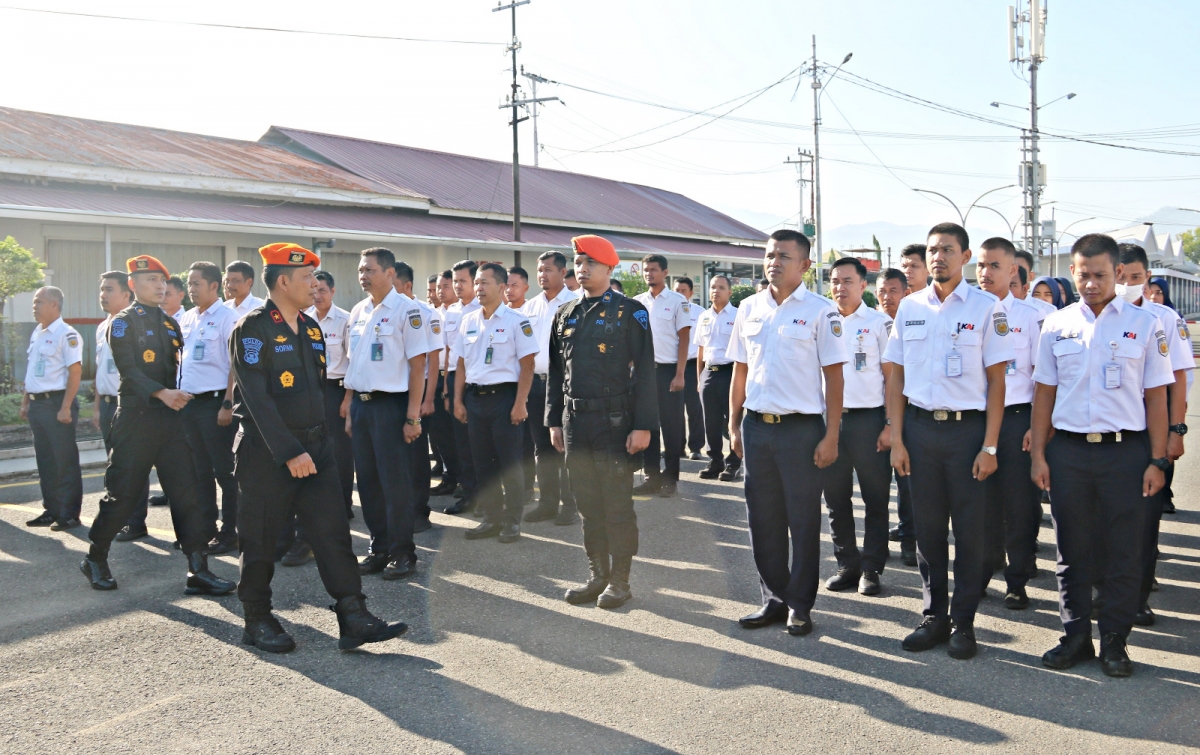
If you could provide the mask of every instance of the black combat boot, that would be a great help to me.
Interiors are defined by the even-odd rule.
[[[211,595],[216,596],[228,594],[236,588],[235,582],[220,578],[208,569],[207,556],[203,551],[198,551],[188,555],[189,572],[186,584],[185,595]]]
[[[98,557],[90,554],[80,563],[80,570],[89,581],[94,590],[112,590],[117,589],[117,584],[108,566],[106,556]]]
[[[608,586],[600,596],[596,603],[599,608],[617,608],[632,598],[629,583],[629,577],[632,559],[631,555],[622,557],[614,557],[610,574]]]
[[[268,652],[277,653],[291,652],[295,647],[295,641],[283,628],[269,609],[253,608],[245,605],[245,626],[243,636],[243,644],[251,645]]]
[[[570,589],[565,594],[566,601],[574,605],[594,603],[609,585],[609,559],[608,554],[600,556],[589,557],[589,563],[591,576],[587,583]]]
[[[407,631],[407,625],[401,622],[390,624],[376,617],[366,609],[364,596],[355,595],[340,599],[335,605],[330,607],[337,614],[340,632],[338,647],[342,650],[350,650],[358,647],[365,643],[381,642],[398,637]]]

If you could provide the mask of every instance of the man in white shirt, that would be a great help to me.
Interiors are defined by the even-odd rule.
[[[838,572],[825,583],[827,590],[838,591],[857,588],[862,595],[878,595],[881,590],[880,578],[888,557],[888,523],[892,470],[890,466],[890,434],[885,407],[886,383],[892,365],[882,361],[892,323],[888,316],[869,307],[862,299],[867,285],[867,270],[859,259],[846,257],[834,262],[830,269],[830,284],[835,304],[844,321],[849,360],[843,364],[844,395],[837,461],[826,471],[824,491]],[[863,542],[862,553],[857,546],[852,497],[856,475],[864,507]]]
[[[452,493],[458,488],[458,477],[460,466],[454,432],[454,421],[448,407],[453,391],[452,384],[447,384],[446,377],[448,373],[447,352],[443,347],[434,403],[434,412],[429,421],[430,441],[441,462],[442,470],[442,481],[430,490],[430,496],[440,496]],[[434,288],[430,302],[437,312],[441,321],[441,337],[444,345],[447,337],[446,324],[448,307],[458,301],[453,288],[453,270],[446,270],[430,279]],[[436,283],[431,279],[436,276]]]
[[[580,292],[580,285],[573,269],[568,268],[564,278],[564,284],[566,288],[572,292],[577,294],[577,297],[582,295]]]
[[[223,306],[219,293],[221,285],[221,268],[214,263],[199,261],[189,267],[187,285],[193,308],[184,313],[179,321],[183,343],[180,370],[180,388],[194,397],[182,411],[184,428],[195,464],[200,497],[207,515],[213,522],[217,520],[216,490],[221,489],[220,529],[207,548],[209,554],[221,554],[237,550],[237,510],[238,488],[234,473],[233,439],[236,429],[233,423],[233,376],[230,359],[229,342],[238,317],[230,308]]]
[[[741,459],[730,450],[723,458],[724,434],[728,425],[729,395],[734,363],[727,354],[729,339],[738,309],[730,304],[731,286],[727,276],[717,275],[710,280],[710,299],[713,305],[699,316],[696,327],[697,362],[699,391],[702,402],[710,463],[699,475],[702,479],[719,478],[724,481],[735,480],[740,471]]]
[[[812,632],[811,610],[816,598],[820,564],[821,498],[824,471],[837,459],[840,422],[824,423],[823,411],[835,418],[841,417],[843,394],[843,364],[847,359],[842,317],[829,300],[806,290],[802,280],[812,263],[808,238],[795,230],[782,229],[770,234],[763,261],[770,288],[742,301],[733,326],[727,354],[735,363],[731,392],[729,428],[731,447],[745,462],[745,491],[751,547],[760,580],[762,607],[738,622],[750,630],[786,620],[788,634],[799,637]]]
[[[29,421],[32,432],[44,513],[26,524],[31,527],[48,526],[57,531],[78,527],[82,498],[82,480],[76,436],[79,408],[76,398],[82,375],[82,339],[76,330],[65,323],[61,316],[64,298],[61,289],[48,286],[36,290],[33,299],[33,316],[38,326],[31,335],[20,414],[20,419]]]
[[[1129,304],[1116,294],[1116,279],[1123,272],[1117,243],[1107,235],[1087,234],[1072,245],[1071,270],[1081,300],[1050,315],[1042,324],[1034,377],[1036,382],[1031,433],[1032,477],[1040,489],[1051,491],[1051,507],[1058,552],[1058,580],[1060,607],[1065,636],[1041,658],[1045,666],[1063,670],[1097,655],[1090,636],[1093,608],[1098,612],[1101,670],[1108,676],[1124,677],[1134,673],[1125,645],[1138,609],[1142,535],[1148,499],[1162,489],[1167,458],[1167,386],[1174,383],[1166,334],[1153,314]],[[1092,587],[1103,578],[1103,603],[1093,605]]]
[[[907,280],[907,295],[915,294],[925,289],[929,284],[929,269],[927,265],[926,244],[909,244],[901,250],[900,268]]]
[[[682,296],[666,287],[668,270],[666,257],[653,253],[643,258],[643,276],[650,290],[635,297],[650,313],[650,329],[654,345],[660,429],[652,433],[649,446],[643,453],[643,468],[647,479],[634,490],[640,494],[659,494],[665,498],[676,494],[684,442],[684,402],[683,391],[686,384],[685,373],[690,349],[691,313],[689,304]],[[665,455],[664,469],[660,469],[660,459]]]
[[[966,284],[962,271],[971,258],[967,231],[954,223],[942,223],[929,230],[927,256],[935,285],[909,295],[900,303],[883,359],[893,364],[888,386],[888,418],[892,425],[891,464],[903,476],[909,476],[923,589],[923,621],[901,644],[909,652],[923,651],[948,642],[950,658],[967,659],[975,655],[974,619],[981,593],[986,525],[986,479],[996,471],[996,450],[1004,408],[1006,367],[1015,354],[1004,313],[998,311],[996,298]],[[953,522],[955,547],[953,600],[949,595],[948,523]]]
[[[529,395],[527,423],[534,441],[535,463],[540,492],[538,505],[523,516],[526,523],[554,519],[556,525],[567,526],[579,520],[575,499],[571,491],[564,464],[563,455],[554,448],[545,419],[548,374],[550,365],[549,345],[555,316],[562,306],[577,299],[576,295],[565,287],[566,256],[556,251],[548,251],[539,256],[537,269],[538,283],[542,291],[527,302],[524,311],[535,333],[539,350],[534,362],[534,379]]]
[[[431,529],[429,501],[430,497],[431,471],[429,460],[429,434],[424,425],[432,417],[444,341],[442,336],[441,313],[413,296],[414,274],[412,267],[403,261],[396,261],[394,268],[396,275],[394,285],[397,292],[413,300],[420,309],[427,340],[427,356],[424,375],[425,385],[421,408],[422,425],[421,434],[413,443],[412,463],[412,476],[415,513],[414,534]]]
[[[475,297],[474,280],[479,264],[471,260],[461,260],[452,267],[452,286],[456,301],[447,307],[443,322],[446,346],[446,364],[447,374],[444,383],[445,396],[443,406],[456,418],[454,382],[457,359],[454,352],[461,332],[460,324],[463,317],[481,306]],[[443,511],[448,514],[458,514],[471,510],[475,504],[475,496],[478,486],[467,426],[461,421],[453,419],[454,446],[458,465],[458,481],[463,489],[462,497]]]
[[[684,401],[687,420],[686,449],[691,460],[701,460],[705,439],[705,429],[702,405],[698,389],[698,372],[697,365],[698,347],[695,341],[696,327],[702,308],[692,301],[694,286],[692,279],[687,277],[680,277],[675,280],[674,288],[689,304],[691,323],[688,358],[685,369]]]
[[[408,297],[394,291],[395,257],[389,249],[380,247],[363,250],[359,265],[359,280],[367,297],[352,309],[349,319],[348,367],[343,381],[346,391],[343,405],[349,404],[345,428],[352,438],[360,502],[371,537],[369,552],[359,563],[361,574],[383,573],[383,579],[398,579],[415,574],[417,560],[413,538],[414,522],[411,445],[420,435],[427,339],[420,308]]]
[[[1015,299],[1024,301],[1028,297],[1029,287],[1029,282],[1028,275],[1023,267],[1019,265],[1014,265],[1014,274],[1009,285],[1009,291]]]
[[[913,520],[911,494],[908,478],[900,476],[893,468],[893,474],[897,488],[897,503],[898,525],[889,531],[889,540],[900,542],[901,560],[904,565],[912,567],[917,566],[915,531]],[[894,321],[900,303],[907,293],[907,278],[903,272],[895,268],[889,268],[880,273],[876,285],[876,296],[879,302],[878,310]]]
[[[877,279],[875,295],[878,302],[877,309],[893,321],[900,302],[907,294],[907,278],[902,271],[895,268],[888,268],[880,273]]]
[[[507,284],[507,271],[499,263],[485,263],[477,269],[475,281],[476,299],[481,306],[462,317],[453,353],[457,359],[455,390],[455,416],[468,427],[478,482],[479,503],[484,515],[482,524],[464,534],[468,540],[497,537],[501,543],[515,542],[520,536],[519,524],[525,500],[522,466],[523,424],[526,420],[528,395],[533,380],[534,362],[539,347],[529,318],[503,305],[503,292]]]
[[[251,293],[254,281],[254,271],[252,266],[244,261],[238,260],[227,264],[224,285],[225,300],[224,305],[232,309],[239,319],[247,313],[261,306],[265,302]]]
[[[1010,294],[1011,269],[1016,267],[1016,249],[1008,239],[993,237],[982,242],[977,265],[977,280],[981,289],[999,299],[997,313],[1004,312],[1015,356],[1005,368],[1005,409],[997,445],[997,472],[987,479],[988,540],[985,546],[984,590],[996,571],[1003,569],[1006,583],[1005,607],[1012,610],[1024,610],[1029,602],[1025,587],[1032,570],[1036,570],[1035,547],[1041,521],[1040,493],[1029,478],[1031,459],[1027,449],[1034,386],[1033,379],[1035,351],[1043,314]]]
[[[178,322],[184,312],[183,305],[186,295],[186,285],[182,279],[172,275],[167,281],[167,287],[161,308],[166,314]]]
[[[503,291],[503,300],[511,310],[523,314],[528,301],[526,297],[530,288],[527,270],[518,266],[513,266],[507,270],[507,282]],[[526,422],[523,427],[523,468],[526,500],[532,500],[535,485],[536,471],[536,454],[532,435],[531,422]]]

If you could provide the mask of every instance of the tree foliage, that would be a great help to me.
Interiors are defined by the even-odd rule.
[[[43,269],[46,264],[36,259],[31,251],[21,246],[12,236],[7,236],[0,244],[0,317],[3,316],[5,305],[8,299],[19,294],[33,291],[42,286],[44,278]]]
[[[612,277],[621,283],[625,295],[631,298],[640,294],[648,290],[648,287],[644,279],[640,274],[628,271],[618,272]]]
[[[756,286],[744,285],[736,285],[731,288],[730,303],[735,307],[739,306],[743,300],[755,294],[757,290]]]
[[[1183,232],[1178,235],[1178,238],[1181,243],[1186,259],[1190,262],[1200,265],[1200,227],[1195,229]]]

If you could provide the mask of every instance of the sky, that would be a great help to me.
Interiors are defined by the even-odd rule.
[[[869,245],[874,234],[885,248],[922,240],[923,228],[958,216],[942,199],[913,190],[940,191],[965,210],[982,193],[1016,183],[1019,131],[887,97],[862,85],[864,80],[935,103],[1019,126],[1029,115],[1016,107],[991,108],[992,100],[1023,106],[1029,98],[1026,74],[1007,62],[1006,0],[813,2],[685,0],[535,0],[517,10],[520,65],[558,85],[539,85],[538,96],[561,98],[543,105],[538,121],[539,165],[675,190],[765,231],[797,221],[800,198],[789,156],[812,148],[812,88],[795,74],[810,62],[814,34],[819,62],[832,66],[854,53],[822,97],[821,188],[827,247]],[[509,111],[500,108],[510,90],[510,14],[483,0],[351,0],[317,3],[210,0],[205,3],[49,0],[0,2],[6,73],[0,80],[1,106],[254,140],[274,124],[510,161]],[[1075,93],[1040,110],[1042,130],[1138,148],[1122,149],[1047,138],[1041,143],[1049,181],[1043,200],[1069,234],[1109,230],[1152,219],[1158,233],[1200,226],[1200,213],[1174,209],[1200,206],[1200,101],[1190,89],[1200,74],[1200,3],[1055,0],[1049,8],[1045,62],[1039,75],[1040,103]],[[971,235],[1008,235],[1022,207],[1016,187],[990,192],[968,218]],[[521,124],[521,162],[532,165],[535,150],[530,120]],[[178,22],[160,23],[21,11],[20,7]],[[200,23],[323,32],[302,34],[209,27]],[[437,42],[371,39],[334,34],[433,39]],[[1139,151],[1147,148],[1195,154],[1168,155]]]

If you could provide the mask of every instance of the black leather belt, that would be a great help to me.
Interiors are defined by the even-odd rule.
[[[1023,414],[1031,411],[1032,407],[1032,403],[1022,403],[1006,406],[1005,409],[1005,414]]]
[[[102,395],[98,395],[97,397],[101,402],[109,404],[114,404],[118,401],[116,396]]]
[[[204,400],[223,399],[226,390],[218,390],[216,391],[209,391],[192,394],[194,400]]]
[[[959,421],[986,416],[986,412],[979,410],[965,410],[961,411],[945,410],[935,410],[931,411],[910,404],[909,408],[919,416],[931,419],[938,422],[949,421]]]
[[[445,377],[444,376],[446,375],[447,371],[448,370],[443,369],[439,369],[439,376]]]
[[[761,421],[767,424],[779,424],[790,423],[803,420],[817,420],[821,419],[821,415],[817,414],[793,413],[785,414],[776,414],[762,413],[752,410],[746,410],[746,414],[750,417]]]
[[[711,364],[707,365],[705,369],[710,372],[719,372],[733,369],[733,364],[731,361],[730,363],[713,365]]]
[[[311,428],[298,430],[292,429],[291,431],[294,437],[302,443],[307,444],[311,444],[319,442],[324,436],[325,429],[324,425],[319,425]]]
[[[31,401],[48,400],[61,400],[65,394],[65,390],[36,393],[29,393],[28,396]]]
[[[1089,443],[1104,444],[1118,443],[1139,437],[1146,431],[1123,431],[1100,433],[1084,433],[1055,429],[1056,436],[1060,436]]]
[[[842,415],[854,413],[877,412],[885,407],[882,405],[876,407],[852,408],[843,407],[842,411]]]
[[[615,396],[587,399],[566,397],[565,402],[570,411],[577,413],[584,412],[611,412],[626,411],[630,408],[631,398],[628,393]]]
[[[475,395],[490,395],[510,391],[515,391],[517,388],[517,383],[513,382],[507,382],[505,383],[485,385],[475,384],[468,384],[464,386],[466,391]]]
[[[343,387],[343,378],[339,377],[335,378],[331,377],[327,377],[325,382],[334,384],[339,387]]]
[[[543,381],[547,381],[548,379],[548,374],[535,374],[534,377],[535,379]]]
[[[358,392],[354,393],[355,397],[364,402],[392,397],[406,396],[408,392],[399,392],[371,391],[369,392]]]

